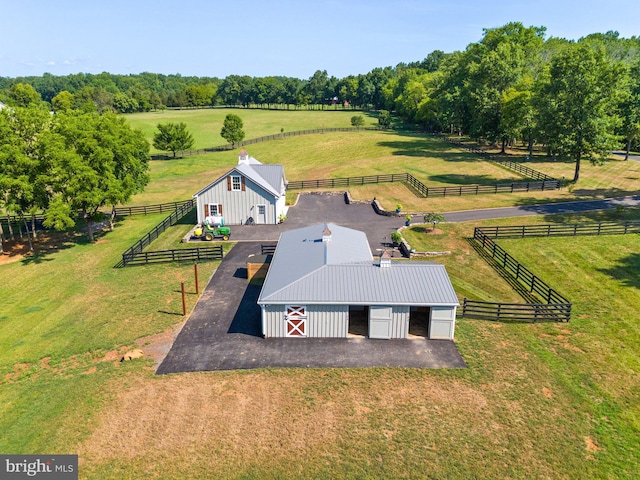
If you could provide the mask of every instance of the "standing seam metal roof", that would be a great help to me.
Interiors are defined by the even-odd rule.
[[[436,263],[392,263],[389,268],[381,268],[374,264],[365,233],[330,223],[331,237],[330,242],[322,242],[322,231],[328,225],[318,225],[285,232],[281,236],[257,303],[381,304],[424,305],[459,305],[458,300],[444,266]]]
[[[275,164],[265,165],[251,157],[250,160],[256,161],[249,164],[239,164],[229,171],[193,195],[194,199],[217,184],[225,178],[235,172],[239,173],[277,198],[283,194],[280,190],[281,186],[281,181],[284,177],[284,166]]]

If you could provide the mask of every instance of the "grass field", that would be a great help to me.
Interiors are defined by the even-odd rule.
[[[131,114],[125,116],[133,128],[141,129],[151,144],[158,123],[183,122],[187,124],[187,128],[194,136],[194,150],[227,144],[228,142],[219,135],[226,115],[230,113],[238,115],[243,121],[243,128],[246,140],[274,134],[280,134],[282,128],[286,132],[325,128],[342,128],[351,126],[350,118],[355,115],[363,115],[366,120],[366,125],[377,125],[377,118],[370,114],[364,112],[346,111],[308,111],[282,110],[276,111],[253,109],[235,109],[219,108],[215,109],[187,110],[169,110],[154,112]],[[152,153],[159,152],[152,147]]]
[[[80,236],[66,236],[39,256],[0,265],[0,453],[79,453],[81,478],[99,479],[304,478],[634,478],[640,459],[640,377],[639,373],[640,247],[637,235],[499,241],[511,254],[575,304],[571,323],[509,324],[462,319],[456,329],[456,343],[469,367],[463,370],[369,369],[274,369],[155,376],[151,359],[119,363],[121,353],[182,322],[179,281],[186,281],[189,312],[195,303],[192,265],[162,265],[113,269],[121,253],[165,215],[127,218],[91,246]],[[301,137],[256,145],[249,152],[261,161],[285,163],[289,179],[357,175],[366,170],[409,171],[424,181],[456,182],[456,175],[471,175],[479,181],[513,177],[513,173],[482,162],[470,155],[418,137],[375,132]],[[439,225],[444,234],[406,233],[414,249],[451,250],[451,255],[436,258],[446,265],[459,296],[492,301],[520,301],[505,281],[478,257],[468,240],[476,223]],[[152,163],[152,184],[133,203],[155,203],[185,198],[236,162],[236,151]],[[483,197],[437,200],[418,200],[402,185],[380,185],[356,194],[373,196],[395,205],[396,198],[408,208],[446,211],[448,201],[476,208]],[[584,182],[604,185],[595,196],[634,189],[635,163],[611,162],[608,172],[584,165]],[[616,211],[579,215],[536,217],[483,222],[518,224],[611,219]],[[191,226],[189,218],[165,233],[151,249],[171,248]],[[486,200],[489,205],[534,201],[525,196]],[[201,284],[213,273],[215,261],[200,265]],[[575,192],[562,191],[544,199],[575,198]],[[626,218],[639,218],[638,210],[627,209]]]
[[[289,180],[315,179],[408,172],[431,187],[471,184],[491,185],[500,182],[522,181],[522,177],[511,171],[486,161],[475,155],[449,146],[433,138],[404,133],[369,131],[332,133],[288,138],[251,145],[248,150],[250,154],[264,163],[282,163]],[[406,211],[448,211],[518,205],[555,201],[568,201],[636,194],[640,189],[640,162],[613,160],[602,166],[594,166],[586,162],[582,168],[582,179],[575,188],[541,192],[454,197],[418,198],[401,183],[370,185],[349,188],[354,198],[363,200],[377,197],[386,208],[393,208],[400,202]],[[144,192],[133,199],[130,204],[149,204],[186,199],[237,164],[237,150],[193,156],[180,159],[151,161],[151,183]],[[572,164],[547,161],[542,158],[526,164],[548,174],[562,176],[571,170]],[[290,202],[295,197],[296,191],[288,192]]]

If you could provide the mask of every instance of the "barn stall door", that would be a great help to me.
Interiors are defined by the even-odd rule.
[[[307,332],[306,331],[307,315],[305,306],[295,306],[291,305],[286,307],[285,324],[286,322],[286,335],[289,337],[305,337]]]

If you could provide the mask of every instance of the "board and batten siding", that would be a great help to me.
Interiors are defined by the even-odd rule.
[[[237,225],[244,224],[249,217],[253,217],[255,223],[257,219],[257,205],[265,205],[266,211],[266,224],[277,224],[276,201],[272,194],[245,177],[245,190],[234,191],[228,190],[227,177],[223,177],[220,181],[204,192],[197,197],[197,208],[198,222],[203,223],[205,216],[205,204],[222,204],[223,208],[223,216],[225,220],[225,224],[232,225]]]
[[[348,305],[306,305],[306,337],[342,338],[346,338],[348,333]],[[262,311],[263,333],[265,337],[286,337],[286,322],[285,318],[286,306],[272,304],[263,306]]]
[[[453,340],[454,336],[456,312],[456,306],[446,307],[433,306],[435,307],[431,307],[429,335],[429,339],[444,339]]]

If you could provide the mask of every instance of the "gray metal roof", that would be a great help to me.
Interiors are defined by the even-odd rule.
[[[380,268],[371,255],[365,233],[332,224],[328,224],[332,233],[330,242],[322,242],[322,232],[326,225],[316,225],[282,233],[258,300],[258,304],[281,303],[325,304],[436,305],[458,305],[458,300],[444,266],[436,263],[409,262],[393,263],[387,268]]]
[[[232,169],[193,195],[194,199],[211,188],[228,176],[236,172],[242,175],[271,194],[278,199],[282,194],[281,189],[281,181],[284,177],[284,166],[272,164],[270,165],[265,165],[250,157],[250,160],[256,161],[249,164],[238,164]]]
[[[274,190],[279,192],[282,187],[282,181],[284,177],[284,166],[277,164],[254,164],[250,166],[270,185],[274,188]]]

